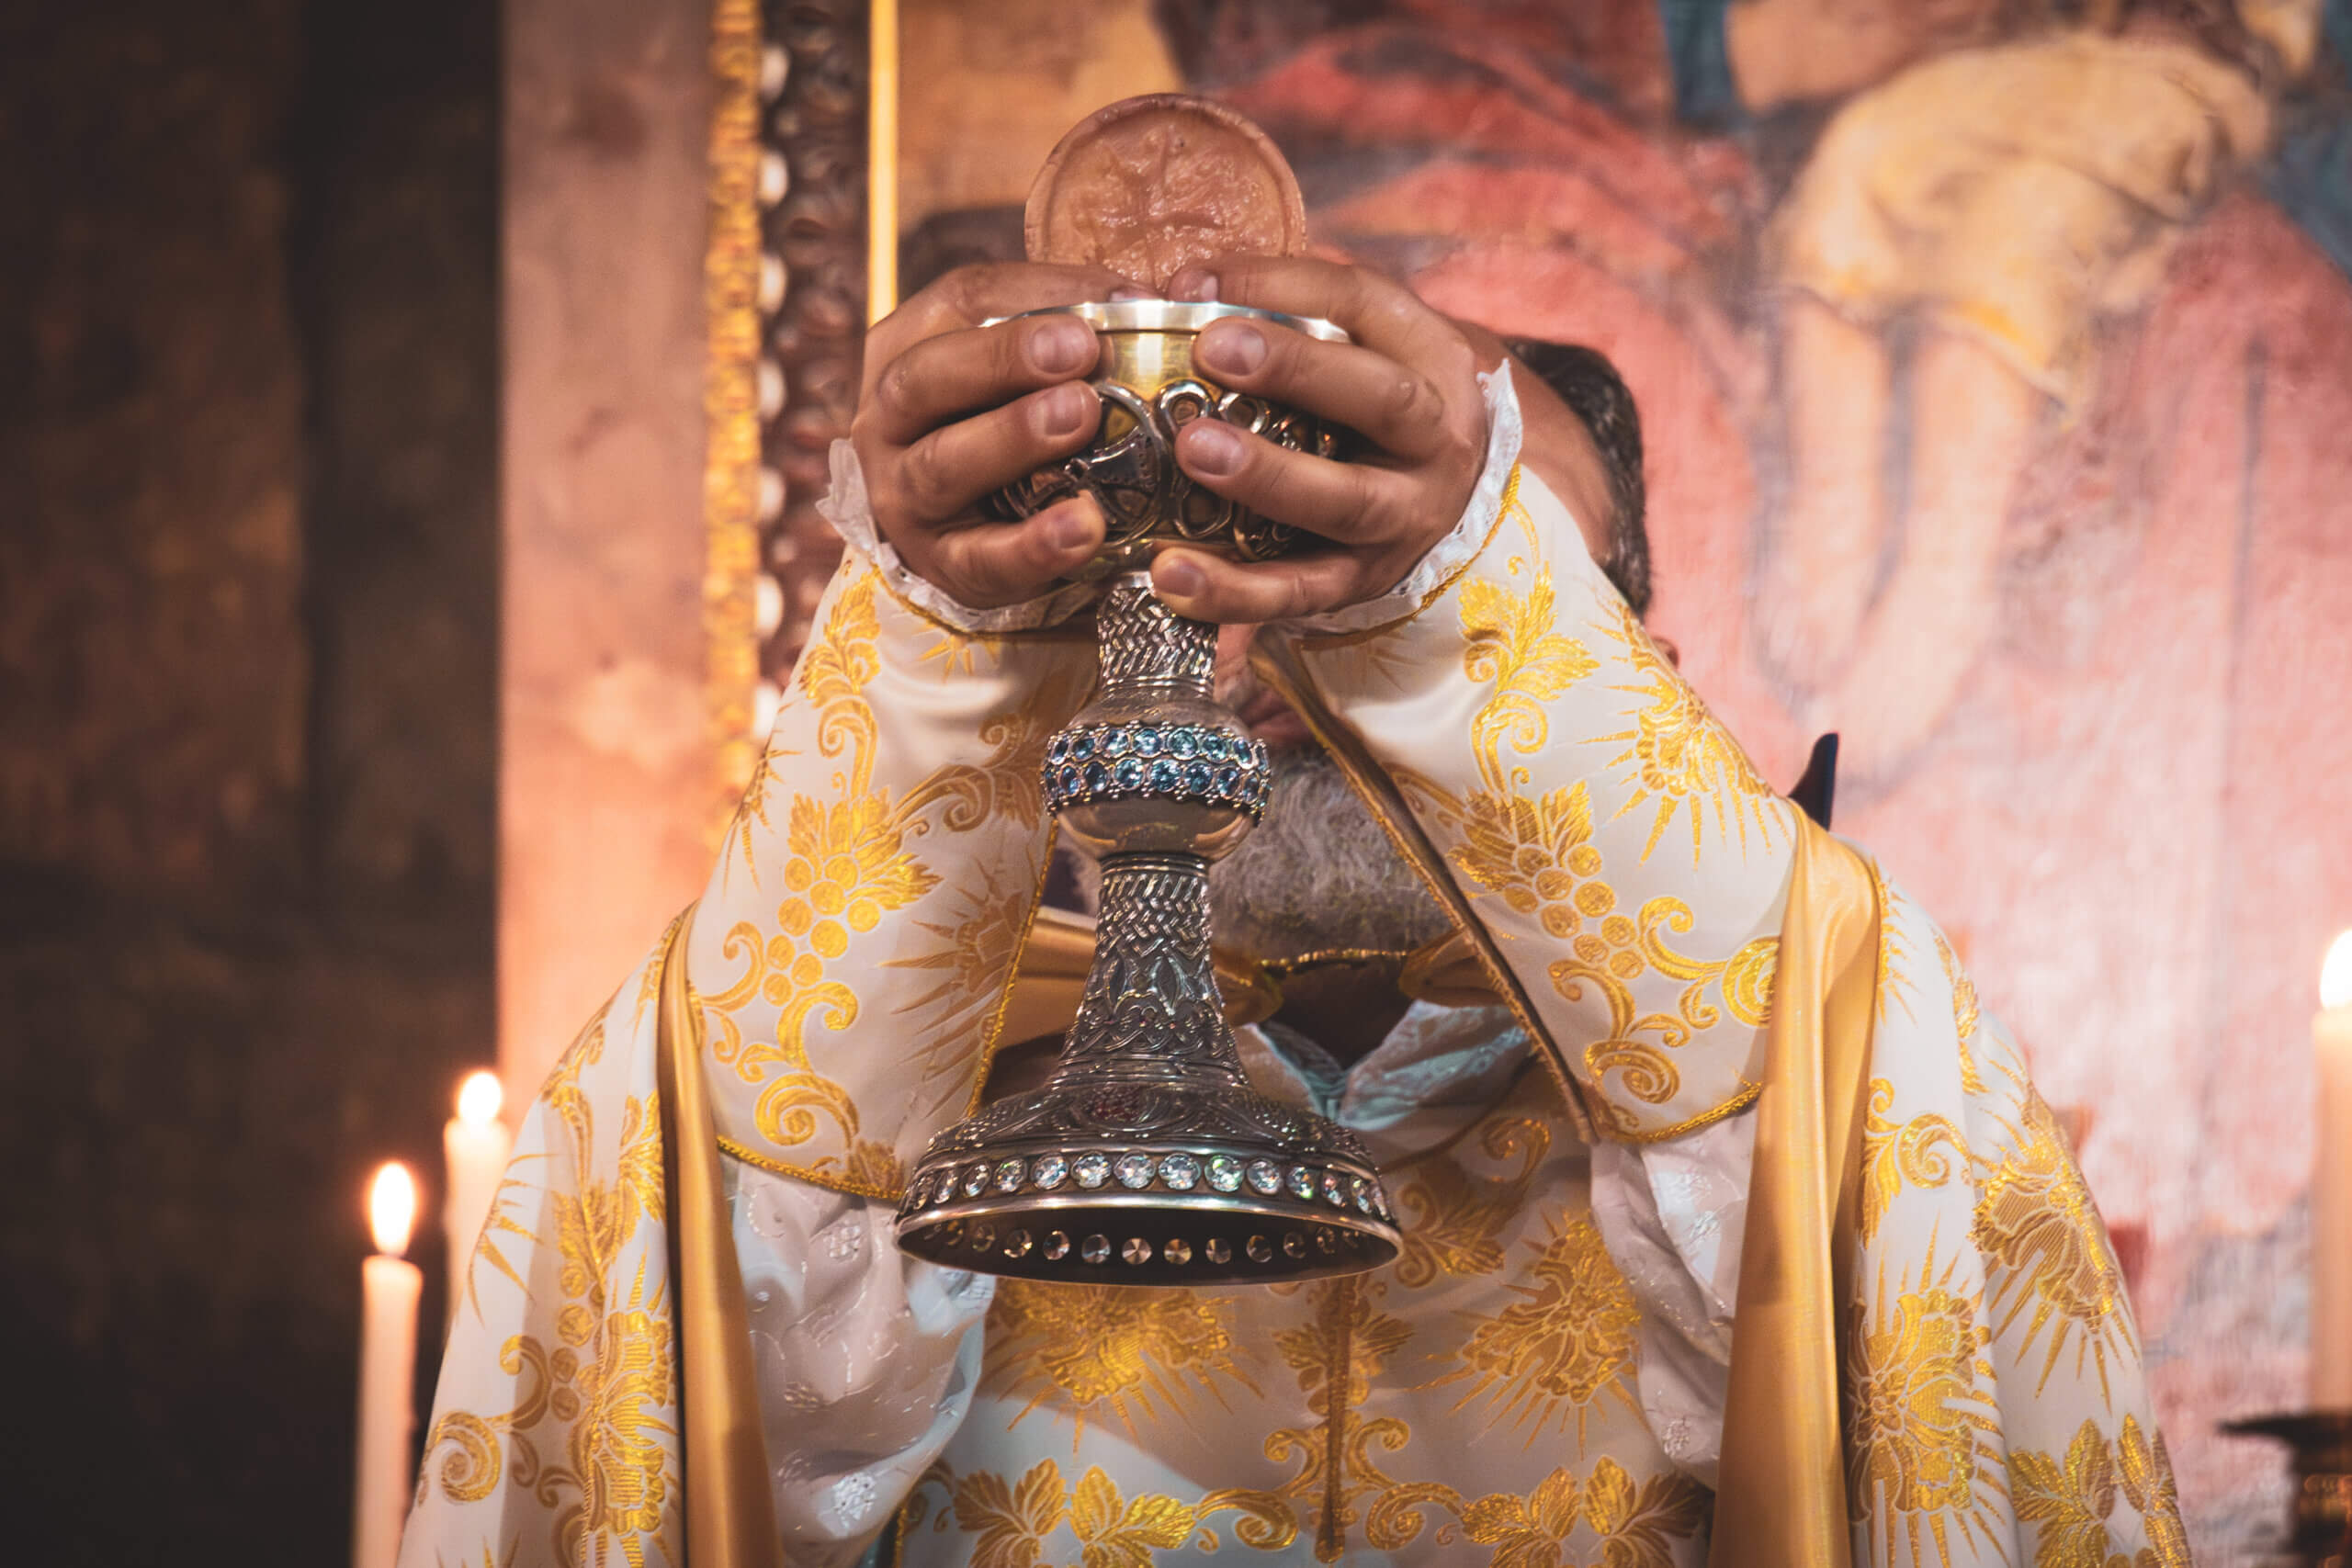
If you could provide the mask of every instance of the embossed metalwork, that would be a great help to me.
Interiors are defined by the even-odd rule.
[[[1263,814],[1268,755],[1211,696],[1216,628],[1175,615],[1151,593],[1147,573],[1117,570],[1122,546],[1105,547],[1114,573],[1097,607],[1102,695],[1049,742],[1043,767],[1045,797],[1067,832],[1102,857],[1102,897],[1096,955],[1056,1072],[1042,1089],[999,1101],[933,1138],[910,1179],[897,1221],[900,1246],[941,1265],[1026,1278],[1165,1285],[1272,1281],[1374,1269],[1397,1256],[1401,1241],[1370,1152],[1355,1134],[1309,1112],[1269,1100],[1249,1088],[1221,1002],[1210,953],[1207,871]],[[1181,497],[1164,484],[1153,490],[1136,537],[1164,537]],[[1180,379],[1172,393],[1199,399],[1195,418],[1215,405]],[[1114,449],[1146,426],[1102,433]]]
[[[1200,330],[1218,319],[1250,316],[1327,340],[1344,341],[1346,334],[1332,325],[1246,307],[1213,302],[1139,300],[1069,306],[1038,313],[1075,314],[1095,326],[1105,346],[1103,370],[1092,384],[1104,407],[1101,440],[1087,449],[989,496],[983,509],[998,520],[1017,520],[1080,492],[1091,494],[1104,513],[1108,537],[1091,570],[1100,576],[1145,564],[1158,546],[1173,542],[1220,549],[1251,561],[1280,556],[1295,543],[1295,532],[1193,483],[1173,460],[1173,442],[1183,426],[1195,419],[1216,419],[1292,449],[1330,457],[1340,453],[1340,434],[1307,414],[1217,386],[1193,373],[1190,341]]]

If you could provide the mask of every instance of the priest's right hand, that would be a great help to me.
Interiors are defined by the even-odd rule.
[[[1105,536],[1100,510],[1089,497],[1066,501],[1015,525],[982,519],[977,504],[986,493],[1079,450],[1091,439],[1099,423],[1099,400],[1087,384],[1098,365],[1099,340],[1086,324],[1066,315],[979,324],[1049,306],[1105,299],[1135,284],[1102,268],[1000,263],[957,268],[911,297],[866,333],[862,389],[851,432],[878,530],[912,570],[966,605],[988,609],[1032,598],[1089,560]]]

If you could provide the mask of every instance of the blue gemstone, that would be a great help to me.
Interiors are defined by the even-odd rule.
[[[1269,766],[1269,750],[1263,740],[1252,741],[1253,760],[1254,765],[1261,769]]]
[[[1133,734],[1134,748],[1137,755],[1148,758],[1157,756],[1160,750],[1161,738],[1158,729],[1150,726],[1143,726],[1135,730]]]
[[[1205,795],[1209,792],[1212,777],[1210,769],[1206,764],[1196,761],[1188,765],[1184,771],[1184,782],[1186,789],[1193,795]]]
[[[1079,776],[1078,771],[1074,766],[1065,765],[1059,770],[1058,780],[1060,788],[1065,792],[1073,792],[1078,787]]]
[[[1048,761],[1057,764],[1066,760],[1068,742],[1066,736],[1057,734],[1051,741],[1047,754]]]
[[[1161,793],[1173,793],[1179,785],[1179,770],[1174,762],[1162,759],[1152,765],[1150,775],[1150,786],[1154,791]]]
[[[1202,755],[1211,761],[1222,761],[1226,755],[1227,739],[1221,732],[1210,731],[1202,738],[1201,748]]]
[[[1133,757],[1127,757],[1118,761],[1114,771],[1115,781],[1122,789],[1139,789],[1143,780],[1144,767],[1141,761]]]
[[[1128,750],[1130,742],[1127,733],[1120,729],[1109,729],[1102,735],[1100,746],[1101,754],[1107,759],[1116,759],[1125,755]]]
[[[1091,793],[1099,792],[1104,788],[1107,782],[1107,774],[1100,762],[1088,762],[1085,767],[1084,777],[1086,789]]]
[[[1234,766],[1227,764],[1218,770],[1216,782],[1217,791],[1223,795],[1233,795],[1238,793],[1240,781],[1238,772]]]
[[[1075,738],[1070,748],[1070,755],[1081,762],[1094,756],[1094,739],[1091,734],[1082,732]]]
[[[1191,728],[1182,728],[1173,732],[1169,740],[1169,750],[1171,755],[1181,760],[1189,760],[1196,755],[1198,748],[1198,733]]]

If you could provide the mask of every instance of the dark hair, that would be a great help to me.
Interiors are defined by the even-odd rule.
[[[1610,549],[1600,567],[1637,615],[1645,614],[1652,600],[1651,558],[1646,532],[1642,438],[1637,407],[1629,389],[1606,356],[1587,346],[1511,338],[1504,343],[1509,352],[1562,399],[1587,427],[1604,463],[1612,512],[1609,525]]]

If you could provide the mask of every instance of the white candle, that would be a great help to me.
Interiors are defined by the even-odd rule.
[[[391,1162],[379,1168],[369,1190],[370,1221],[378,1254],[364,1260],[363,1314],[355,1472],[352,1568],[393,1568],[412,1492],[413,1388],[421,1271],[403,1258],[418,1202],[413,1181],[404,1166]]]
[[[2324,1411],[2352,1411],[2352,930],[2336,937],[2323,964],[2320,1010],[2312,1025],[2319,1091],[2318,1150],[2312,1191],[2312,1353],[2311,1396],[2313,1408]]]
[[[465,1293],[471,1254],[492,1207],[512,1149],[512,1134],[499,1118],[503,1097],[501,1081],[492,1071],[478,1071],[466,1077],[457,1098],[457,1115],[445,1124],[446,1194],[443,1220],[448,1259],[447,1314],[452,1320]]]

